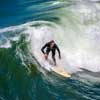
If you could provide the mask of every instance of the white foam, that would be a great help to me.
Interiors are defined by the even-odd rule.
[[[100,57],[97,55],[96,54],[97,51],[96,48],[93,48],[91,43],[91,39],[87,41],[87,38],[85,41],[84,35],[83,33],[83,37],[77,38],[78,37],[74,37],[73,38],[74,34],[70,35],[66,34],[67,32],[66,33],[63,31],[62,27],[60,27],[56,25],[51,23],[51,25],[51,26],[46,25],[48,23],[42,22],[40,22],[46,24],[43,26],[41,25],[40,27],[36,28],[37,27],[33,27],[27,28],[29,29],[25,32],[28,33],[29,33],[31,37],[31,51],[32,51],[34,55],[36,51],[37,52],[39,53],[36,55],[40,56],[37,58],[38,62],[40,57],[41,59],[41,54],[42,54],[40,50],[43,45],[47,42],[52,39],[55,39],[57,42],[62,52],[62,61],[61,66],[65,67],[66,70],[70,72],[75,72],[80,70],[80,68],[85,68],[95,72],[100,70],[100,66],[99,68],[100,62],[99,64]],[[69,36],[72,36],[73,37],[72,40],[73,41],[69,42]],[[45,67],[48,68],[46,63]],[[52,25],[54,26],[52,27],[51,27]],[[58,58],[57,61],[59,61]],[[80,44],[83,43],[85,44]],[[81,38],[81,42],[80,40]],[[75,45],[76,43],[76,47]]]
[[[11,46],[11,44],[8,40],[5,44],[1,45],[0,44],[0,48],[10,48]]]

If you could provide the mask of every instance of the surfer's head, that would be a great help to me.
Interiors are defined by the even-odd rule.
[[[53,40],[51,40],[50,43],[55,43],[55,41]]]
[[[55,43],[54,39],[53,41],[52,39],[50,42],[50,47],[53,48]]]

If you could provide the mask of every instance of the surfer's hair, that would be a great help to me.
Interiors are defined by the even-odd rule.
[[[56,41],[52,40],[51,39],[50,43],[54,43]]]

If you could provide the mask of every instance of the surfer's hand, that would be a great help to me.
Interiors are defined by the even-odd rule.
[[[44,54],[44,58],[47,60],[48,59],[48,55],[46,54]]]

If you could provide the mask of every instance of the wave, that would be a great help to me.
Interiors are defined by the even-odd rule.
[[[46,0],[45,4],[42,0],[28,1],[24,0],[21,2],[17,2],[17,8],[15,5],[15,8],[21,11],[16,18],[14,22],[18,21],[19,25],[15,24],[17,25],[14,26],[10,24],[14,21],[9,20],[7,24],[9,23],[11,27],[0,28],[0,99],[5,100],[32,100],[41,100],[39,99],[48,100],[68,99],[70,100],[73,99],[90,99],[99,100],[100,96],[100,69],[99,65],[100,65],[99,59],[100,61],[99,53],[100,55],[100,46],[99,48],[100,40],[100,28],[99,30],[100,23],[100,19],[99,15],[100,5],[96,0],[56,0]],[[43,56],[41,52],[41,47],[47,42],[51,40],[51,38],[55,40],[61,50],[62,60],[58,60],[58,54],[56,55],[57,63],[61,65],[67,72],[72,73],[72,77],[67,79],[63,78],[63,77],[58,75],[53,72],[49,71],[51,66],[50,66],[43,60]],[[36,13],[33,13],[35,8],[41,9],[44,11],[37,12],[38,9],[36,9]],[[4,25],[5,27],[7,21],[4,17],[5,22]],[[32,15],[32,21],[28,18]],[[38,21],[34,21],[34,15]],[[22,19],[25,18],[24,23],[20,19]],[[14,17],[9,15],[11,19]],[[27,17],[30,22],[27,22]],[[21,5],[20,9],[18,5]],[[49,13],[47,12],[49,8]],[[12,10],[12,5],[11,8]]]
[[[21,25],[13,26],[1,29],[0,30],[0,39],[1,37],[0,43],[0,47],[3,48],[11,48],[12,46],[12,41],[17,41],[19,40],[21,35],[24,34],[27,36],[26,40],[28,43],[29,52],[31,52],[36,59],[37,57],[37,61],[41,62],[42,57],[40,49],[44,44],[52,39],[54,39],[57,43],[59,46],[61,50],[62,56],[61,64],[68,72],[73,73],[78,71],[82,71],[81,67],[89,70],[93,72],[99,72],[100,70],[100,58],[99,53],[100,55],[100,49],[99,45],[100,41],[99,36],[100,38],[99,30],[100,32],[99,26],[100,24],[99,19],[99,15],[98,10],[99,10],[97,2],[96,4],[89,5],[91,4],[90,2],[86,4],[86,2],[82,2],[81,4],[77,3],[74,5],[72,5],[67,7],[63,7],[59,9],[59,13],[57,10],[55,16],[60,20],[58,20],[54,22],[46,21],[40,20],[42,21],[32,21]],[[59,6],[60,2],[55,2],[57,3],[52,3],[53,5],[58,4]],[[57,61],[59,61],[58,59],[57,57]]]

